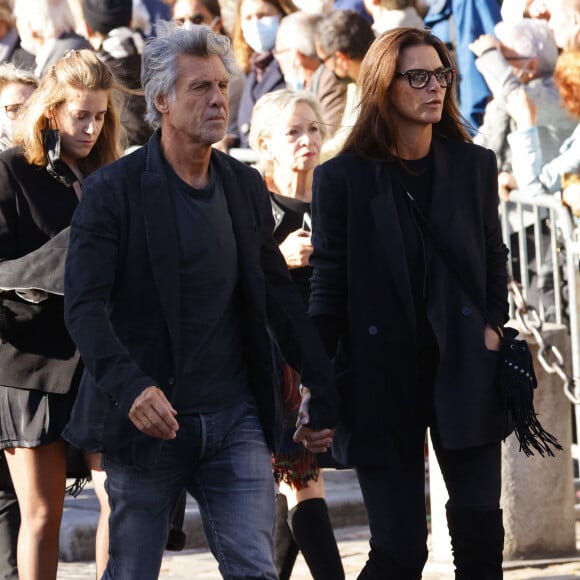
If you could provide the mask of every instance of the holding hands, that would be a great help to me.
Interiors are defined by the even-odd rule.
[[[302,394],[302,401],[299,410],[298,419],[296,425],[297,428],[293,438],[295,442],[302,442],[305,447],[313,453],[317,453],[326,452],[331,445],[334,434],[334,429],[314,430],[307,426],[310,420],[308,411],[308,407],[311,396],[310,390],[303,386],[301,390]]]

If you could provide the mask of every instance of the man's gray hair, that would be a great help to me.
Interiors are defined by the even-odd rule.
[[[539,19],[526,18],[513,22],[502,21],[496,25],[494,31],[498,40],[522,56],[529,57],[535,57],[538,61],[538,74],[544,77],[552,75],[558,56],[558,50],[547,22]]]
[[[238,69],[230,45],[229,39],[225,36],[215,34],[209,27],[202,25],[179,25],[173,22],[161,21],[155,26],[156,36],[148,40],[143,50],[141,78],[147,107],[145,118],[153,128],[158,128],[161,123],[161,113],[155,108],[155,101],[158,96],[163,95],[168,97],[172,96],[178,75],[177,64],[177,56],[186,55],[203,57],[220,56],[230,80],[235,75]]]
[[[285,16],[280,22],[277,34],[277,43],[283,44],[286,48],[297,51],[309,58],[317,58],[317,54],[315,44],[315,29],[318,22],[324,18],[321,14],[315,14],[298,11]]]

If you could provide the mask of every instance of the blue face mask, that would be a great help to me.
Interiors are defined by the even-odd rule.
[[[244,21],[241,27],[244,38],[250,47],[257,53],[270,52],[274,47],[280,20],[280,16],[266,16],[259,19],[255,19]]]

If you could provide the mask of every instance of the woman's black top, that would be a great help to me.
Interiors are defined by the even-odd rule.
[[[306,202],[277,194],[271,192],[271,196],[275,203],[283,210],[284,214],[282,220],[275,229],[274,234],[275,241],[279,245],[284,241],[289,234],[303,227],[305,213],[310,214],[310,204]],[[292,277],[295,283],[298,287],[305,304],[308,304],[310,292],[310,280],[312,273],[312,269],[309,265],[301,268],[294,268],[289,270]]]

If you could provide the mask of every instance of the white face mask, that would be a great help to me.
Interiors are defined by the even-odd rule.
[[[241,28],[244,38],[250,47],[257,53],[270,52],[274,47],[280,20],[280,16],[265,16],[261,18],[243,21]]]

